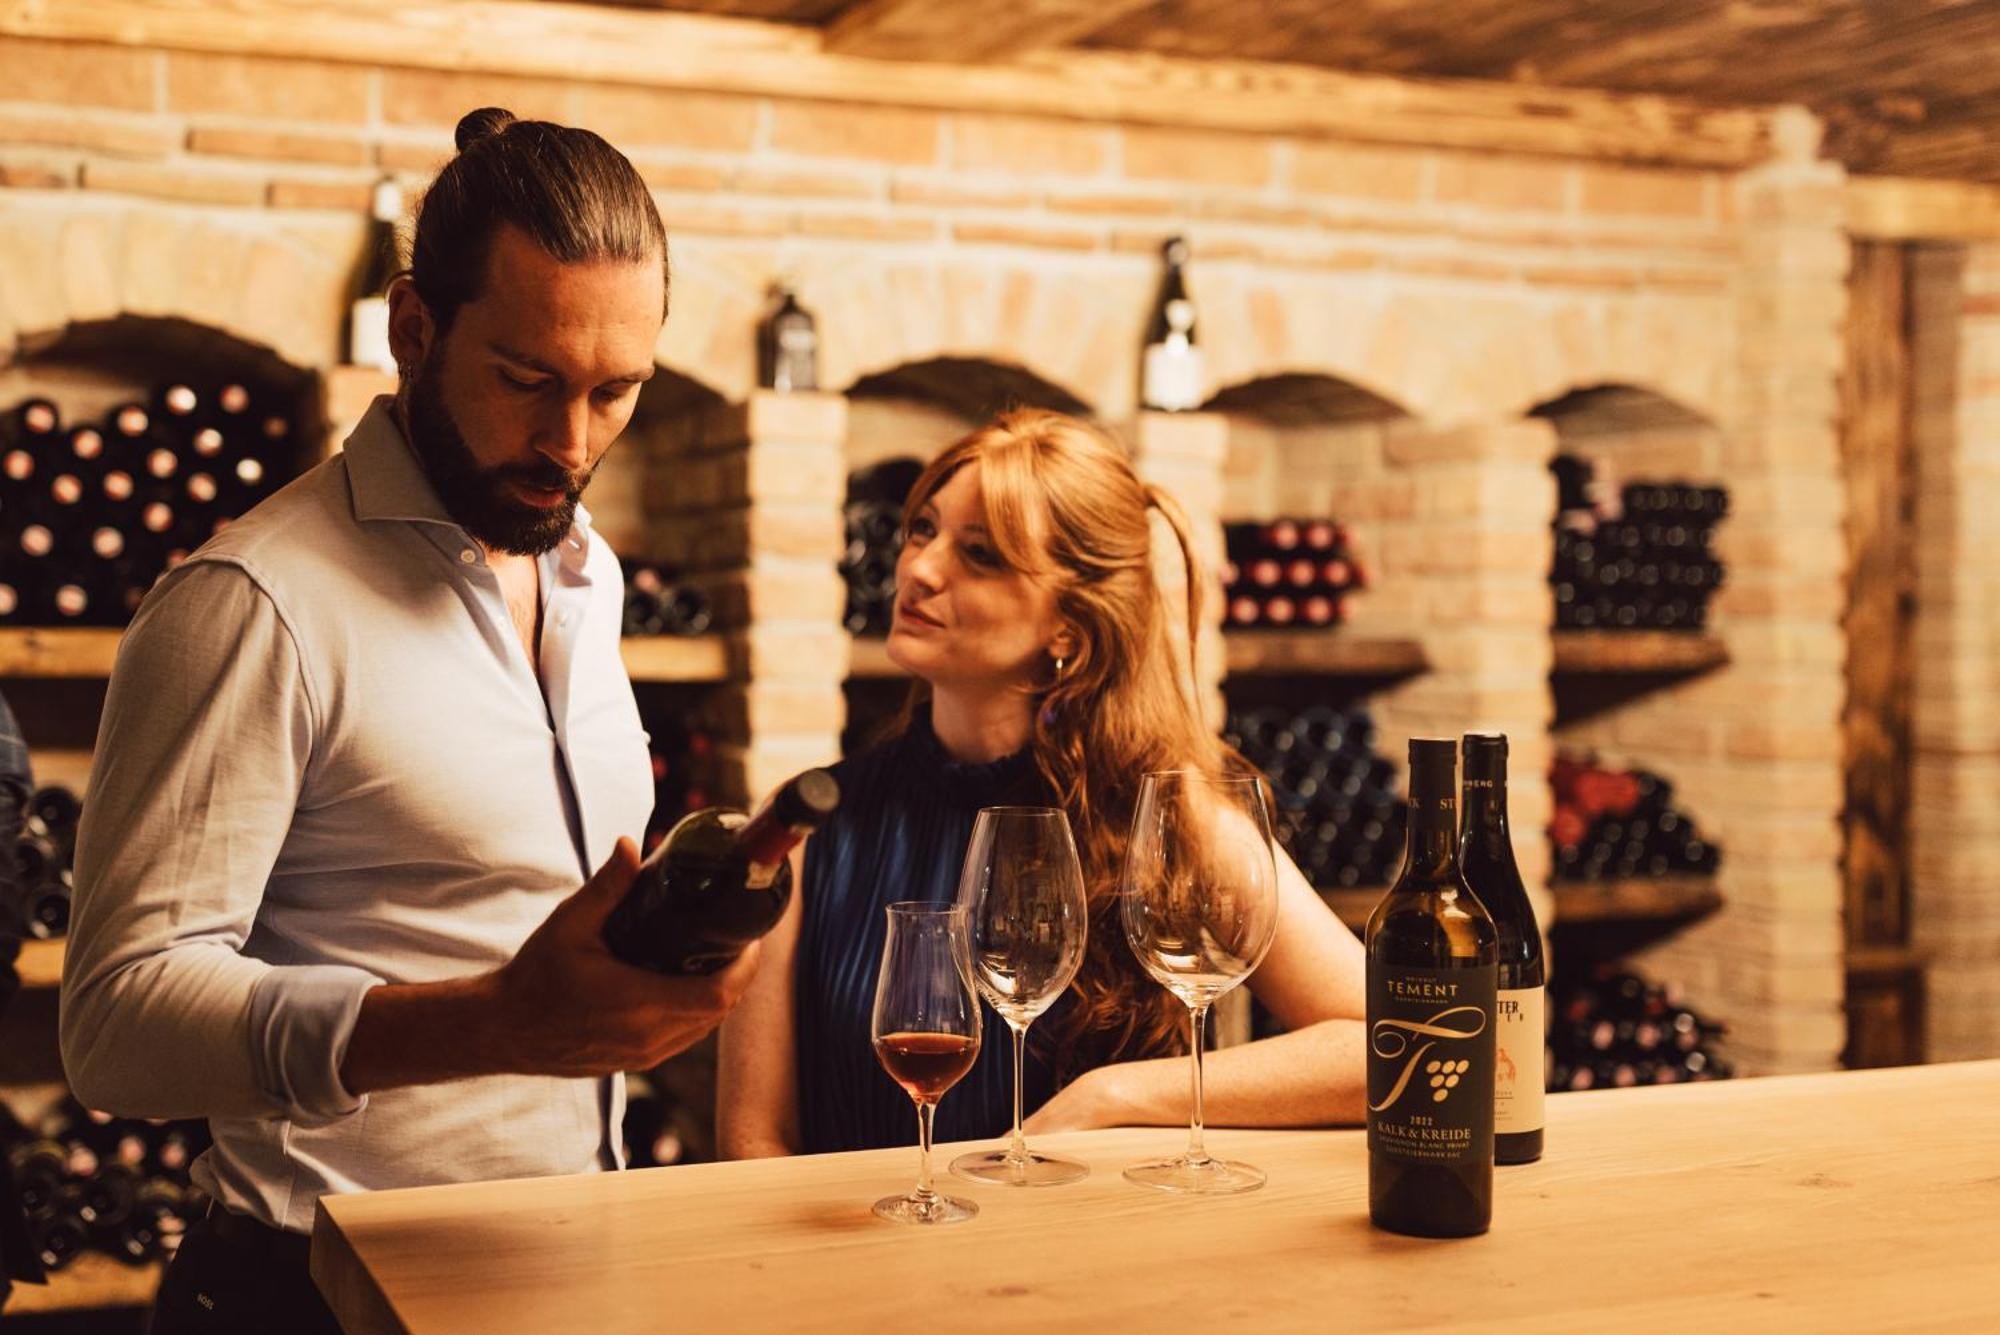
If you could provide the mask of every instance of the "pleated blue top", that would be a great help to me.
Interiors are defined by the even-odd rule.
[[[807,844],[802,889],[802,924],[794,970],[797,1086],[802,1149],[814,1153],[916,1144],[918,1131],[913,1101],[882,1070],[873,1052],[870,1028],[875,987],[886,936],[885,905],[904,900],[951,902],[976,813],[983,806],[1048,802],[1026,750],[999,761],[975,764],[952,761],[938,742],[923,710],[904,734],[851,756],[832,768],[842,792],[841,806]],[[1011,1036],[1005,1021],[987,1007],[981,1051],[972,1070],[943,1097],[936,1112],[935,1133],[938,1142],[1005,1136],[1012,1119]],[[1031,1029],[1024,1066],[1024,1115],[1030,1114],[1055,1092],[1054,1076]],[[1045,1025],[1068,1001],[1067,997],[1036,1023]]]

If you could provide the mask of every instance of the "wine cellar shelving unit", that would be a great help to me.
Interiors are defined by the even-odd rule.
[[[0,679],[33,677],[83,679],[109,678],[116,656],[120,631],[102,628],[0,628]],[[729,672],[725,646],[718,636],[628,638],[620,643],[628,674],[635,683],[700,683],[725,681]]]
[[[1612,923],[1667,923],[1692,920],[1722,907],[1723,898],[1713,879],[1702,877],[1671,877],[1557,885],[1553,893],[1557,923],[1594,926]],[[1322,897],[1347,926],[1360,933],[1388,886],[1321,891]]]
[[[450,95],[307,15],[282,62],[187,19],[80,40],[29,14],[14,35],[57,66],[144,65],[125,85],[164,92],[137,117],[62,91],[30,91],[19,110],[70,148],[0,147],[10,241],[0,378],[20,398],[51,341],[139,318],[258,350],[314,384],[334,441],[384,382],[333,363],[369,185],[384,170],[421,185],[468,105],[511,104],[521,85],[495,76],[554,49],[640,56],[639,74],[608,58],[533,66],[642,166],[674,235],[674,313],[659,345],[650,416],[601,473],[589,504],[616,551],[688,571],[717,612],[709,639],[626,647],[643,704],[697,713],[716,736],[714,798],[739,801],[837,753],[849,699],[896,690],[877,644],[854,644],[841,628],[840,507],[870,389],[892,388],[952,409],[892,444],[928,453],[1005,400],[1084,408],[1117,428],[1147,474],[1187,503],[1216,563],[1222,519],[1322,511],[1358,525],[1377,577],[1355,619],[1326,636],[1203,635],[1196,684],[1219,721],[1224,688],[1367,699],[1392,760],[1406,737],[1497,726],[1513,736],[1517,847],[1530,885],[1547,885],[1549,794],[1536,790],[1576,697],[1613,699],[1621,753],[1672,772],[1702,818],[1724,820],[1726,905],[1717,886],[1555,886],[1537,904],[1554,925],[1641,910],[1666,929],[1655,958],[1725,1019],[1742,1070],[1819,1069],[1842,1049],[1839,845],[1821,828],[1839,808],[1841,658],[1837,392],[1853,185],[1818,152],[1818,125],[1798,108],[1744,114],[1740,152],[1681,128],[1580,156],[1575,128],[1538,106],[1458,118],[1449,143],[1405,114],[1363,107],[1350,122],[1392,132],[1361,144],[1337,114],[1195,130],[1118,92],[1089,108],[992,95],[985,77],[932,104],[898,106],[883,85],[741,92],[736,116],[687,116],[681,68],[603,35],[627,19],[551,6],[538,20],[563,40],[506,35],[452,64]],[[1534,406],[1621,386],[1690,406],[1720,433],[1709,476],[1731,485],[1730,581],[1706,635],[1551,634],[1548,465],[1560,433]],[[117,633],[0,632],[0,689],[44,712],[25,719],[40,778],[79,785]],[[1157,282],[1158,241],[1188,235],[1210,410],[1168,417],[1134,411],[1138,331]],[[824,394],[773,396],[751,389],[765,282],[783,272],[820,321]],[[303,93],[357,167],[318,162],[299,135],[253,160],[206,147],[266,117],[291,118]],[[1934,752],[1932,805],[1990,842],[1963,756]],[[1263,432],[1276,476],[1320,489],[1242,503],[1239,440]],[[53,1024],[52,948],[34,947],[16,1021]],[[1969,942],[1951,962],[1954,995],[1992,997],[1990,950]],[[1925,667],[1958,674],[1923,698],[1966,709],[1963,658],[1939,652]],[[2000,264],[1989,257],[1955,281],[1990,314]],[[1956,904],[1966,877],[1928,871],[1917,901]],[[1971,425],[1957,450],[1965,495],[1984,485]],[[1990,1009],[1968,1004],[1959,1056],[1991,1032]],[[187,89],[210,86],[241,106],[183,105]],[[181,77],[187,61],[227,62],[232,78]],[[1970,384],[1991,358],[1991,338],[1962,354]],[[79,1276],[18,1305],[94,1291]]]

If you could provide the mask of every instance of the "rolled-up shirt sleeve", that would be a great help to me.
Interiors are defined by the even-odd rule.
[[[345,1090],[337,1075],[365,992],[382,979],[346,964],[272,964],[244,953],[311,765],[317,708],[310,672],[285,618],[250,569],[229,561],[199,560],[177,569],[151,593],[121,644],[102,717],[75,858],[75,896],[61,1000],[62,1057],[72,1089],[88,1105],[122,1115],[152,1117],[282,1117],[302,1125],[323,1125],[359,1111],[366,1101]]]

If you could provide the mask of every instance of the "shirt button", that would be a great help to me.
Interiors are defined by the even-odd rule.
[[[475,563],[477,556],[476,552],[470,548],[464,548],[459,553],[459,559],[461,563],[469,565]]]
[[[558,627],[566,627],[569,620],[569,614],[566,612],[561,612],[556,615],[555,622]]]

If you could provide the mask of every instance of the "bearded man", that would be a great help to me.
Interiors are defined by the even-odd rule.
[[[617,1168],[623,1070],[649,1067],[712,1030],[750,979],[756,951],[715,979],[666,979],[619,963],[600,942],[601,923],[632,881],[652,790],[645,738],[620,657],[621,571],[578,504],[595,468],[630,419],[666,313],[666,234],[649,193],[628,160],[595,134],[486,109],[470,113],[416,217],[411,265],[389,290],[398,393],[375,401],[341,451],[230,525],[153,588],[124,639],[106,703],[77,852],[74,923],[62,998],[62,1053],[73,1089],[87,1105],[130,1117],[207,1117],[215,1140],[194,1175],[217,1204],[184,1241],[161,1288],[154,1332],[334,1330],[305,1265],[317,1199],[327,1193]]]

